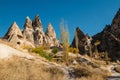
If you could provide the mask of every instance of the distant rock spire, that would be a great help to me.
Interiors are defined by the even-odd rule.
[[[36,15],[34,20],[33,20],[32,24],[34,31],[34,42],[36,46],[42,45],[46,42],[45,35],[43,31],[42,24],[39,18],[39,15]]]
[[[76,35],[78,39],[77,45],[78,44],[76,47],[76,43],[75,36],[73,40],[73,41],[71,45],[71,47],[76,48],[78,46],[80,53],[83,54],[85,53],[84,46],[85,41],[86,43],[85,35],[80,29],[78,26],[76,29],[76,32],[74,32],[78,35]]]
[[[14,22],[9,29],[5,35],[4,38],[8,40],[9,42],[17,44],[18,43],[20,43],[20,39],[24,38],[23,37],[22,32],[16,23],[17,22]]]
[[[59,41],[56,37],[56,34],[50,22],[48,25],[48,27],[46,31],[46,34],[44,33],[41,21],[39,18],[39,14],[38,16],[37,14],[32,22],[28,15],[26,18],[26,20],[24,24],[24,28],[23,31],[21,31],[17,24],[16,23],[16,22],[13,23],[6,34],[5,33],[4,39],[5,39],[9,42],[13,44],[14,44],[14,46],[18,44],[21,45],[18,47],[28,46],[35,47],[45,45],[47,45],[51,47],[52,46],[59,46]]]
[[[24,25],[23,35],[25,39],[33,44],[34,44],[34,37],[33,33],[34,31],[32,26],[32,22],[30,18],[27,16],[26,19],[26,21]]]
[[[59,42],[57,38],[56,39],[56,34],[54,29],[53,28],[52,24],[50,23],[49,23],[45,34],[46,36],[46,41],[48,42],[45,42],[51,46],[59,46]]]
[[[50,23],[49,23],[46,31],[46,35],[48,35],[50,37],[56,38],[56,34],[54,29],[53,28],[52,24]]]
[[[34,30],[38,28],[42,30],[41,31],[43,30],[41,20],[39,19],[39,15],[36,15],[32,23],[32,25],[34,29]]]

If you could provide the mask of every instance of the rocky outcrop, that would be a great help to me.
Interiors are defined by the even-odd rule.
[[[22,32],[19,28],[18,25],[14,22],[4,37],[4,39],[5,39],[10,42],[16,45],[17,44],[21,45],[22,46],[26,46],[35,47],[39,46],[48,45],[51,47],[53,46],[57,46],[58,48],[59,44],[59,40],[56,38],[56,34],[55,31],[50,23],[49,23],[48,27],[46,31],[46,33],[44,33],[41,21],[39,18],[38,14],[37,17],[36,15],[34,19],[32,22],[28,16],[27,15],[26,20],[24,25],[24,29]]]
[[[52,25],[50,24],[52,23],[49,23],[45,34],[50,37],[56,38],[56,34],[54,30]]]
[[[45,32],[47,42],[45,42],[51,46],[59,46],[59,41],[56,37],[56,35],[55,31],[52,26],[51,23],[49,23],[47,28],[46,33]]]
[[[32,22],[28,16],[26,18],[26,23],[25,21],[23,33],[24,39],[25,39],[33,44],[34,44],[34,34],[33,36],[34,30],[33,29]]]
[[[84,54],[85,52],[84,45],[85,47],[86,38],[85,40],[85,35],[79,28],[78,26],[76,29],[76,31],[78,39],[78,48],[81,54]],[[74,37],[72,44],[71,43],[71,47],[76,48],[76,41]]]
[[[108,51],[109,52],[109,56],[113,59],[120,59],[119,56],[120,58],[120,8],[119,10],[115,16],[113,20],[111,25],[106,25],[105,29],[101,32],[97,34],[94,36],[93,37],[93,43],[97,40],[99,40],[101,42],[98,46],[98,50],[101,52]]]
[[[21,45],[21,40],[23,39],[23,35],[22,32],[16,23],[15,21],[11,26],[6,34],[5,33],[4,39],[5,39],[9,42],[10,42],[15,45]]]
[[[35,18],[32,23],[33,28],[34,30],[34,34],[33,32],[34,36],[34,42],[36,46],[42,45],[46,44],[46,39],[45,35],[43,31],[42,24],[40,20],[38,15],[36,16],[35,17]]]

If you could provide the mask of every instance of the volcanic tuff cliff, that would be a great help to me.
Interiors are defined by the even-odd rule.
[[[109,52],[109,56],[113,59],[118,59],[119,58],[120,60],[119,56],[120,58],[120,9],[119,9],[113,20],[111,25],[106,25],[106,26],[103,31],[93,36],[93,43],[97,40],[99,40],[101,42],[99,46],[98,45],[98,50],[102,52],[107,51]]]
[[[119,58],[120,60],[120,8],[119,10],[115,16],[113,20],[111,25],[106,25],[106,26],[103,30],[103,31],[97,34],[92,37],[92,42],[91,42],[92,44],[91,45],[93,52],[95,48],[94,49],[94,44],[96,41],[100,41],[100,43],[97,47],[99,52],[104,52],[106,51],[110,54],[108,55],[112,58],[111,59],[115,60],[113,59],[117,59]],[[76,31],[78,39],[78,47],[81,54],[84,54],[85,52],[85,45],[87,41],[88,43],[91,39],[90,38],[88,42],[86,37],[88,37],[78,28],[76,28]],[[71,45],[71,47],[75,47],[76,49],[76,43],[75,36]]]
[[[38,15],[37,16],[36,15],[34,19],[32,22],[28,16],[27,15],[26,20],[24,25],[24,29],[22,32],[16,23],[14,22],[10,28],[9,29],[7,33],[5,34],[4,39],[8,41],[9,42],[10,42],[15,45],[22,46],[31,46],[33,47],[45,45],[54,46],[59,46],[59,41],[56,37],[56,34],[51,24],[48,24],[48,27],[45,33],[44,34],[42,24],[41,22]]]
[[[76,29],[76,31],[77,35],[76,35],[78,38],[78,48],[81,54],[84,54],[85,52],[84,47],[85,39],[85,35],[79,28],[78,26]],[[77,48],[76,47],[76,43],[75,36],[71,45],[71,47]]]

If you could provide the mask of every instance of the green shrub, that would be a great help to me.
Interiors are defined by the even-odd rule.
[[[79,53],[79,49],[70,47],[69,50],[69,52],[75,53]]]
[[[52,51],[52,53],[56,54],[58,51],[58,49],[57,48],[53,48]]]
[[[52,56],[46,54],[46,53],[43,49],[43,47],[40,47],[32,49],[32,52],[34,52],[47,59],[50,60],[52,59]]]

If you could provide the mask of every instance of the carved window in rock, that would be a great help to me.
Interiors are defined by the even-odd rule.
[[[17,35],[17,36],[20,40],[22,37],[21,35]]]
[[[18,42],[16,43],[19,45],[22,43]]]

